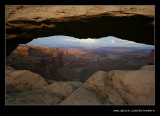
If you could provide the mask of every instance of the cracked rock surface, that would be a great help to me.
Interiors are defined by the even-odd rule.
[[[100,71],[95,72],[90,78],[83,83],[74,81],[67,81],[69,82],[60,81],[48,80],[48,84],[40,75],[27,71],[14,70],[12,67],[7,67],[6,74],[6,105],[10,104],[25,105],[29,104],[48,105],[53,105],[57,104],[62,105],[125,105],[154,105],[154,76],[155,78],[154,71],[154,65],[146,65],[137,70],[113,70],[108,72]]]

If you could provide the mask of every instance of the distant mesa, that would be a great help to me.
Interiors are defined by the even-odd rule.
[[[27,47],[23,45],[22,45],[18,47],[11,53],[15,54],[24,55],[29,55],[29,51],[28,47]]]
[[[35,46],[25,45],[19,45],[7,58],[7,65],[9,65],[17,69],[22,70],[28,70],[38,74],[47,79],[50,79],[60,81],[70,81],[74,79],[72,78],[79,77],[79,75],[73,70],[64,66],[63,62],[66,61],[70,61],[74,60],[74,59],[73,55],[69,55],[69,52],[63,48],[62,47],[59,51],[58,48],[44,47]]]
[[[68,50],[66,50],[63,48],[61,48],[61,52],[64,54],[69,54]]]

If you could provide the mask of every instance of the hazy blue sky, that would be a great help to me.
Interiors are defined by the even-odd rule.
[[[62,47],[79,46],[95,46],[112,47],[146,47],[153,48],[155,47],[151,45],[139,44],[141,43],[136,43],[132,41],[123,40],[112,36],[105,37],[97,39],[90,39],[92,38],[84,39],[78,39],[73,37],[67,36],[62,36],[58,35],[60,36],[54,36],[39,38],[35,39],[28,43],[27,44],[27,45],[42,46],[58,47]]]

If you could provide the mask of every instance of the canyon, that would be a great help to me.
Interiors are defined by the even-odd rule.
[[[146,65],[137,70],[113,70],[108,72],[102,71],[97,71],[83,83],[82,82],[70,81],[65,82],[63,81],[48,81],[50,82],[45,81],[43,77],[39,75],[29,71],[25,70],[15,70],[14,68],[7,66],[6,69],[6,105],[155,105],[154,98],[155,93],[154,82],[154,65]]]
[[[56,48],[46,47],[33,46],[27,45],[21,45],[15,49],[7,58],[6,61],[6,65],[8,65],[16,69],[21,70],[28,70],[38,74],[45,78],[45,79],[49,79],[59,81],[78,81],[83,82],[93,75],[96,71],[100,71],[98,70],[109,72],[107,71],[114,70],[136,70],[143,66],[143,65],[154,64],[154,50],[142,48],[122,47],[67,47],[63,47],[65,48],[60,47]]]
[[[20,45],[17,49],[12,52],[7,58],[6,64],[11,66],[17,69],[25,70],[29,70],[35,73],[39,74],[43,77],[48,79],[65,81],[69,80],[73,80],[74,77],[77,77],[77,73],[75,71],[63,66],[62,55],[67,53],[67,51],[63,49],[62,48],[60,52],[57,48],[44,47],[32,46],[23,45]]]
[[[123,48],[91,47],[76,47],[58,48],[44,47],[23,45],[18,45],[20,46],[15,50],[7,57],[6,62],[6,75],[5,79],[6,83],[6,105],[154,105],[154,79],[155,75],[154,73],[155,69],[154,65],[148,65],[154,58],[154,50],[147,49],[127,48]],[[88,70],[85,73],[78,70],[84,67]],[[125,60],[129,64],[121,63],[118,59]],[[81,73],[86,74],[90,74],[85,77],[83,77]],[[88,60],[91,62],[87,64]],[[98,68],[95,66],[100,65]],[[128,62],[132,61],[132,63]],[[139,64],[135,63],[139,62]],[[107,66],[109,66],[107,70]]]
[[[63,60],[64,58],[66,59],[62,62],[65,66],[75,70],[79,73],[80,76],[75,79],[76,80],[83,82],[91,76],[97,71],[102,70],[100,71],[105,71],[107,72],[111,70],[136,70],[143,66],[143,65],[154,64],[154,53],[152,49],[145,48],[125,47],[68,47],[64,48],[67,49],[70,54],[63,56]],[[65,60],[67,59],[66,56],[70,56],[67,58],[70,60]],[[149,55],[153,55],[152,57]]]

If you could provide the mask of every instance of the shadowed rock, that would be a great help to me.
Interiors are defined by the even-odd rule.
[[[145,65],[139,70],[113,70],[108,72],[100,71],[97,72],[93,75],[84,83],[71,81],[69,82],[52,81],[50,85],[47,85],[43,78],[38,75],[33,73],[29,71],[23,71],[15,70],[10,67],[7,67],[6,74],[6,86],[7,91],[6,96],[6,104],[44,104],[75,105],[100,105],[104,104],[109,105],[122,105],[126,104],[131,105],[154,105],[154,69],[154,65]],[[18,89],[20,91],[8,91],[14,88]],[[8,88],[11,84],[13,88]],[[28,87],[30,85],[31,89]],[[35,77],[38,76],[39,78]]]
[[[11,67],[7,67],[6,74],[6,103],[7,105],[11,104],[16,105],[35,105],[33,104],[41,105],[48,104],[46,105],[56,104],[60,103],[62,101],[68,96],[75,90],[83,84],[80,82],[76,82],[72,81],[68,82],[62,82],[52,81],[52,84],[48,85],[46,81],[39,75],[26,70],[15,70]]]
[[[103,102],[104,101],[102,97],[98,94],[93,91],[88,90],[83,88],[84,87],[79,87],[78,89],[74,91],[74,92],[63,101],[59,104],[62,105],[101,105]]]
[[[31,72],[27,70],[17,70],[11,69],[13,70],[7,69],[6,72],[6,81],[7,93],[10,92],[14,91],[16,92],[25,91],[38,89],[43,87],[47,85],[47,82],[39,75]]]
[[[80,82],[68,81],[70,82],[54,82],[54,83],[44,87],[43,89],[49,93],[57,94],[58,95],[63,97],[64,98],[71,94],[73,91],[82,85],[82,83]]]
[[[109,103],[110,104],[125,104],[125,102],[117,92],[111,88],[112,87],[107,86],[107,81],[108,73],[103,71],[98,71],[92,75],[88,80],[86,80],[83,86],[84,86],[84,88],[94,91],[95,91],[101,95],[103,96],[103,97],[106,101],[107,102],[103,104],[105,104]]]
[[[6,29],[7,57],[20,43],[24,44],[36,38],[49,36],[60,35],[72,36],[78,38],[99,38],[109,36],[114,36],[122,39],[148,44],[154,44],[154,6],[149,5],[149,6],[109,6],[108,5],[104,6],[46,6],[17,6],[8,5],[6,8]]]
[[[55,71],[59,68],[63,66],[62,55],[57,49],[48,47],[41,47],[33,46],[21,45],[14,50],[12,54],[11,54],[7,57],[6,64],[11,66],[17,69],[24,70],[29,70],[35,73],[39,74],[45,78],[51,79],[55,79],[54,75],[53,77],[54,71]],[[59,80],[61,80],[60,78]]]
[[[124,71],[122,70],[114,70],[109,72],[108,75],[108,86],[110,86],[120,94],[122,98],[126,100],[128,104],[147,105],[154,104],[154,80],[155,76],[154,73],[154,69],[150,67],[151,68],[147,68],[147,69],[143,67],[141,70],[136,70],[132,71],[128,70]],[[153,65],[152,66],[153,68]]]

